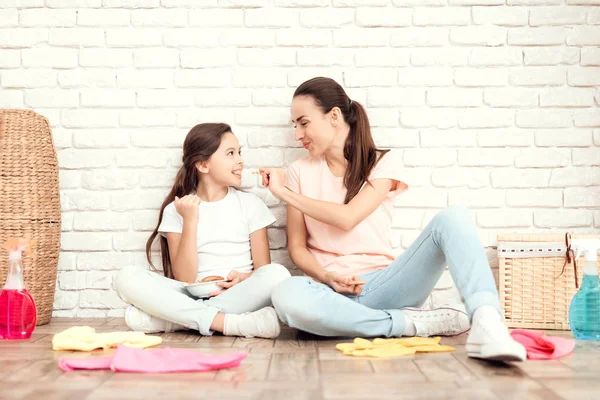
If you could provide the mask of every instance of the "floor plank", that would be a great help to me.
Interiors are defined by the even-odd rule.
[[[197,343],[200,347],[219,348],[230,348],[233,344],[237,338],[233,337],[224,336],[215,334],[216,335],[202,337]]]
[[[477,379],[474,374],[455,358],[452,353],[430,353],[425,354],[416,354],[414,362],[427,379],[432,382],[457,382],[455,383],[469,382]]]
[[[271,360],[271,354],[259,354],[250,353],[247,358],[239,367],[230,369],[224,369],[217,372],[216,379],[218,381],[244,382],[253,381],[264,381],[266,380]]]
[[[278,353],[272,355],[271,365],[268,376],[268,380],[291,380],[304,381],[319,380],[318,361],[317,357],[311,354],[285,353]]]
[[[378,374],[366,376],[358,374],[348,375],[342,376],[328,376],[322,380],[323,396],[326,399],[396,399],[400,398],[429,399],[433,398],[437,389],[442,393],[453,393],[458,390],[457,384],[450,382],[440,382],[434,386],[428,382],[416,382],[409,385],[394,382],[395,374]]]
[[[259,338],[247,338],[237,337],[232,346],[234,348],[240,349],[259,348],[274,348],[274,340],[265,339]]]
[[[426,377],[414,362],[414,356],[409,359],[398,358],[394,359],[379,359],[370,361],[376,374],[396,374],[399,381],[406,382],[418,382],[427,381]]]
[[[518,399],[547,400],[593,398],[597,397],[600,374],[600,342],[578,342],[573,354],[558,360],[517,363],[494,363],[468,358],[465,351],[466,336],[443,338],[441,343],[455,347],[456,351],[451,353],[419,354],[386,359],[347,357],[335,348],[336,343],[350,342],[353,338],[324,338],[283,327],[281,335],[275,340],[227,337],[217,334],[205,337],[189,330],[162,334],[163,342],[160,346],[186,349],[209,354],[227,354],[239,351],[247,352],[247,357],[237,368],[195,373],[163,374],[115,373],[109,370],[61,372],[57,363],[60,357],[79,358],[109,356],[115,353],[115,349],[100,349],[90,352],[68,351],[51,351],[52,336],[72,326],[90,325],[99,332],[126,331],[127,327],[121,318],[92,319],[88,318],[56,318],[46,325],[37,327],[31,339],[22,341],[0,341],[0,398],[15,399],[73,400],[138,399],[172,398],[196,400],[200,397],[219,399],[295,400],[332,399],[470,399],[499,400]],[[557,332],[556,336],[569,337],[570,332]]]

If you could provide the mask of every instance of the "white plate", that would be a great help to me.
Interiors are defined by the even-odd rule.
[[[200,298],[206,298],[210,297],[209,293],[221,290],[223,289],[215,283],[219,282],[224,282],[227,280],[223,279],[223,280],[214,281],[198,283],[185,286],[189,293],[194,296]]]

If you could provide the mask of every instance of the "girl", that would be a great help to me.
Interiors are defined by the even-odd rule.
[[[280,334],[279,322],[270,300],[272,289],[290,275],[285,267],[271,263],[267,227],[276,220],[263,202],[254,195],[236,190],[232,187],[241,185],[243,164],[239,142],[229,125],[221,123],[198,124],[190,130],[183,144],[183,164],[177,174],[173,187],[161,206],[158,223],[146,245],[147,258],[151,265],[151,245],[159,234],[164,277],[142,268],[128,267],[119,272],[115,281],[116,290],[122,299],[131,305],[125,311],[125,321],[132,330],[146,332],[166,332],[186,328],[198,330],[202,335],[210,335],[215,331],[234,336],[273,338]],[[207,300],[193,298],[185,288],[185,283],[191,283],[209,276],[227,277],[227,282],[216,283],[223,288]]]
[[[411,336],[456,335],[470,330],[467,342],[467,353],[473,357],[503,360],[525,360],[525,349],[511,338],[500,314],[498,294],[490,268],[468,211],[460,207],[446,209],[435,216],[415,242],[399,257],[394,259],[390,240],[392,221],[393,199],[409,187],[403,182],[402,153],[377,149],[372,138],[367,114],[360,104],[350,99],[340,85],[328,78],[315,78],[300,85],[294,94],[291,111],[297,138],[308,151],[309,156],[292,164],[286,177],[282,169],[262,169],[263,181],[273,194],[287,203],[288,248],[292,261],[308,276],[290,278],[278,286],[273,293],[273,303],[281,319],[290,326],[324,336]],[[416,310],[426,299],[448,263],[469,314],[447,307],[431,310]]]

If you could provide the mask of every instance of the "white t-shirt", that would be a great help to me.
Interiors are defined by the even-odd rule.
[[[276,219],[263,202],[255,195],[237,190],[230,187],[226,196],[221,200],[214,202],[201,202],[199,206],[199,217],[197,239],[198,263],[198,272],[197,279],[202,279],[207,276],[214,275],[226,277],[233,269],[242,272],[250,272],[253,268],[250,247],[250,234],[273,223]],[[173,201],[165,207],[162,221],[158,229],[159,233],[164,236],[168,232],[182,233],[183,227],[183,217],[177,212]]]

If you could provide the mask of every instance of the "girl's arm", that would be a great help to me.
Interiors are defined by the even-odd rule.
[[[183,231],[181,234],[172,232],[166,233],[169,249],[170,257],[174,278],[180,282],[194,283],[196,279],[198,271],[197,233],[197,222],[183,220]]]
[[[341,204],[313,199],[294,192],[284,186],[285,174],[281,169],[262,168],[263,177],[267,174],[267,179],[263,179],[263,184],[269,188],[273,194],[306,215],[321,222],[331,225],[346,231],[351,230],[379,207],[386,197],[396,184],[392,179],[382,178],[375,179],[364,185],[361,191],[347,204]]]
[[[182,233],[171,232],[166,234],[173,273],[175,279],[182,282],[194,283],[196,279],[198,271],[197,228],[198,230],[198,209],[200,202],[199,196],[194,195],[187,195],[181,198],[176,197],[174,203],[177,213],[183,217]]]
[[[267,227],[256,230],[250,234],[250,241],[251,255],[254,267],[252,272],[246,273],[235,271],[230,272],[226,282],[217,282],[217,286],[219,286],[223,289],[212,292],[208,295],[216,296],[222,293],[226,290],[250,277],[257,269],[269,264],[271,263],[269,241]]]
[[[196,246],[197,226],[192,227],[186,230],[186,221],[184,218],[184,226],[182,234],[176,233],[167,233],[167,238],[169,245],[172,265],[175,278],[180,281],[193,283],[196,279],[198,268],[198,259]],[[250,234],[250,238],[251,256],[255,270],[271,263],[268,233],[267,228],[262,228]],[[244,280],[252,274],[239,273],[240,277],[240,281]]]
[[[271,263],[270,248],[267,228],[266,227],[255,231],[250,234],[250,241],[251,255],[254,267],[254,271],[255,270],[263,266]]]

